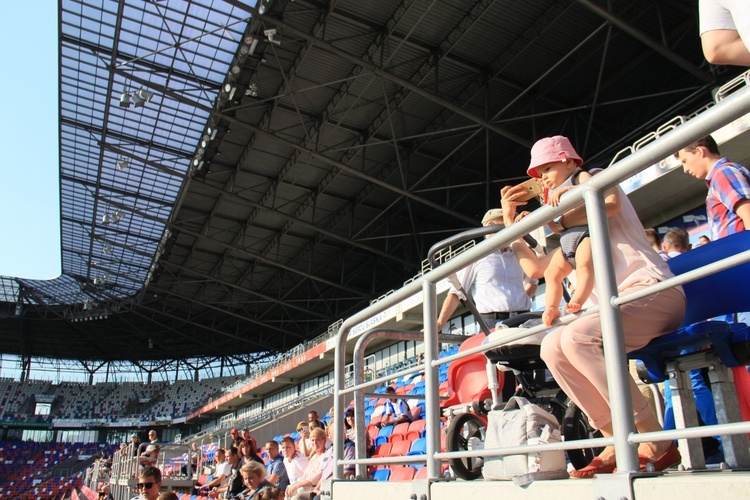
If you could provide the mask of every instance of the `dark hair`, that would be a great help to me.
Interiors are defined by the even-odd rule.
[[[668,248],[672,248],[680,252],[686,252],[689,248],[689,235],[684,229],[676,228],[671,228],[665,235],[663,239],[663,244]]]
[[[650,245],[655,246],[653,245],[660,246],[661,242],[661,239],[656,229],[652,228],[645,229],[645,233]]]
[[[268,486],[263,488],[258,492],[257,497],[260,500],[276,500],[282,493],[281,488],[274,486]]]
[[[387,386],[385,393],[388,394],[396,394],[396,391],[394,387],[390,386],[388,388]]]
[[[139,476],[140,479],[144,479],[148,477],[152,477],[156,483],[161,483],[161,471],[157,467],[151,466],[146,466],[140,471]]]
[[[295,444],[295,443],[294,439],[290,436],[286,436],[281,439],[281,443],[288,443],[294,446]],[[290,458],[292,457],[288,457],[286,458]]]
[[[233,446],[232,446],[226,449],[226,451],[228,456],[239,456],[239,453],[237,447]]]
[[[711,153],[716,155],[720,155],[719,149],[717,144],[711,135],[710,135],[698,140],[682,149],[689,152],[693,152],[699,147],[705,147]],[[678,153],[674,154],[675,158],[679,158]]]

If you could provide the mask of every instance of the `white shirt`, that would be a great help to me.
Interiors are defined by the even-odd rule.
[[[307,468],[309,461],[307,457],[298,452],[292,457],[291,463],[287,458],[284,458],[283,462],[286,469],[290,484],[292,484],[301,479],[305,469]]]
[[[503,251],[499,250],[457,272],[457,277],[462,286],[472,298],[476,305],[479,313],[506,312],[523,311],[531,309],[531,300],[524,290],[524,274],[512,250]],[[458,294],[457,290],[451,287],[450,293]]]
[[[228,479],[232,472],[232,468],[228,461],[227,461],[217,464],[214,476],[215,478],[223,474],[224,478],[221,483],[222,487],[226,483]]]

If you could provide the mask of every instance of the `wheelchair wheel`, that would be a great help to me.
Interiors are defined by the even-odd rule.
[[[484,442],[485,428],[485,424],[479,417],[472,413],[464,413],[452,418],[447,430],[446,445],[448,451],[469,451],[469,441],[473,438],[477,438],[480,442]],[[450,459],[449,463],[455,475],[460,478],[466,480],[473,480],[481,477],[483,460],[477,457],[472,458],[460,458]]]
[[[566,441],[585,439],[597,437],[601,437],[601,433],[590,426],[588,418],[583,411],[571,402],[568,407],[563,418],[562,433]],[[601,452],[603,448],[583,448],[585,449],[567,450],[568,457],[572,465],[577,469],[585,467]]]

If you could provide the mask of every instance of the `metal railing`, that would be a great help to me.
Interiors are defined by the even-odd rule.
[[[636,434],[630,394],[624,342],[618,306],[641,296],[634,293],[618,297],[608,231],[608,223],[604,205],[604,193],[624,180],[732,121],[750,112],[750,90],[746,86],[694,118],[660,136],[574,189],[556,207],[544,206],[522,220],[422,276],[420,281],[411,283],[344,321],[336,338],[334,384],[334,412],[335,424],[334,456],[336,461],[334,479],[343,479],[343,464],[371,464],[372,459],[343,460],[344,426],[342,421],[345,407],[345,394],[374,385],[378,380],[345,388],[345,372],[346,346],[350,331],[353,327],[421,291],[423,295],[425,366],[426,428],[433,430],[427,434],[427,478],[440,478],[440,460],[459,457],[496,456],[554,450],[564,450],[595,446],[615,445],[618,470],[627,474],[616,475],[623,479],[615,488],[624,498],[632,498],[631,474],[639,472],[637,443],[686,437],[740,434],[750,431],[750,423],[736,423],[697,428]],[[500,346],[545,330],[540,326],[456,355],[438,359],[438,348],[436,284],[454,272],[505,246],[547,223],[555,217],[585,203],[593,253],[599,257],[595,261],[596,282],[599,305],[585,314],[600,313],[612,415],[613,437],[559,443],[488,450],[440,453],[438,379],[437,367],[465,356]],[[672,278],[660,283],[644,293],[652,293],[698,276]],[[571,315],[561,318],[564,324],[579,318]]]

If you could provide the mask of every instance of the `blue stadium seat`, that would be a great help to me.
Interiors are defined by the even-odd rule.
[[[382,469],[377,469],[372,473],[371,477],[377,481],[382,481],[380,482],[388,481],[388,480],[390,476],[390,470],[386,468]]]

